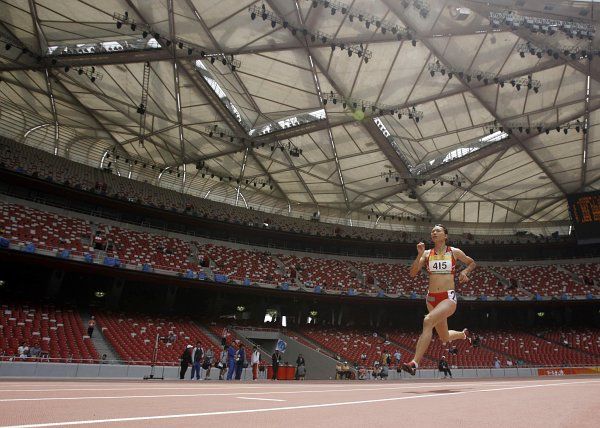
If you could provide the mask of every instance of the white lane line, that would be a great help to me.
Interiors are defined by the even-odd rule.
[[[249,400],[253,400],[268,401],[283,402],[286,400],[280,399],[261,398],[257,397],[235,397],[239,399]]]
[[[48,401],[70,401],[93,400],[153,399],[172,398],[207,397],[235,396],[240,395],[258,395],[281,394],[290,394],[344,392],[381,391],[411,389],[417,389],[430,388],[434,386],[440,386],[439,382],[429,384],[420,384],[391,386],[389,387],[380,386],[356,388],[334,389],[295,390],[289,391],[282,390],[251,392],[241,391],[223,393],[173,394],[140,395],[100,396],[70,397],[9,398],[0,399],[0,403]],[[474,386],[497,385],[498,382],[474,382],[468,383],[454,384],[457,386]]]
[[[54,394],[58,391],[92,391],[96,392],[105,391],[134,391],[138,390],[147,391],[150,389],[157,391],[167,390],[195,390],[199,391],[210,390],[236,390],[274,388],[291,389],[296,388],[298,384],[261,383],[263,384],[228,386],[221,383],[208,383],[203,385],[189,386],[182,386],[193,382],[184,381],[173,386],[160,386],[155,384],[150,387],[146,384],[143,386],[135,387],[125,386],[121,388],[116,387],[106,388],[99,387],[95,388],[90,387],[84,388],[61,388],[49,387],[46,389],[27,389],[17,388],[18,385],[10,385],[17,387],[14,389],[1,389],[4,384],[0,381],[0,394],[12,392],[50,392]],[[470,380],[462,380],[456,379],[452,381],[454,385],[476,385],[497,384],[501,382],[512,383],[516,381],[522,383],[523,379],[516,379],[506,378],[490,382],[473,382]],[[341,390],[346,390],[348,384],[313,384],[309,384],[311,388],[338,388]],[[403,380],[399,381],[390,381],[386,384],[400,384],[408,386],[408,383],[414,383],[414,385],[439,385],[439,382],[423,383],[412,380]],[[376,384],[374,382],[366,384]],[[100,385],[106,385],[105,382]],[[531,382],[535,381],[532,378]]]
[[[187,418],[224,415],[272,412],[316,408],[322,408],[376,403],[437,397],[462,395],[485,392],[492,392],[544,387],[574,385],[583,385],[593,383],[599,383],[600,380],[588,381],[551,383],[531,385],[484,389],[434,394],[416,395],[411,396],[366,400],[329,403],[268,408],[236,410],[196,413],[133,417],[106,419],[53,422],[21,425],[1,426],[0,428],[35,428],[61,426],[84,425],[107,423],[114,423]]]

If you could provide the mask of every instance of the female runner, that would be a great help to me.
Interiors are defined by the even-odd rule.
[[[457,306],[457,298],[454,288],[454,279],[456,260],[463,262],[467,267],[459,273],[459,283],[465,283],[469,281],[468,274],[475,269],[476,263],[461,250],[447,245],[448,231],[444,225],[436,224],[431,231],[431,238],[435,247],[429,250],[425,250],[425,245],[422,241],[417,245],[418,255],[411,267],[410,274],[414,279],[425,266],[430,275],[429,280],[429,288],[426,300],[427,308],[429,312],[424,319],[422,333],[417,343],[415,355],[412,361],[402,365],[403,370],[412,375],[416,375],[416,370],[432,339],[432,330],[435,328],[441,340],[445,343],[460,339],[467,339],[474,346],[479,346],[478,338],[473,338],[466,328],[462,331],[448,330],[447,318],[453,315]]]

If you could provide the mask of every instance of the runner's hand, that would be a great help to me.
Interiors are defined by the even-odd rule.
[[[459,275],[459,283],[463,284],[468,282],[469,281],[469,277],[467,275],[464,271],[461,271]]]
[[[417,245],[417,250],[419,255],[422,255],[424,253],[425,249],[425,244],[423,242],[419,242]]]

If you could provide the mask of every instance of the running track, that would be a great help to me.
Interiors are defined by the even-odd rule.
[[[59,426],[138,427],[211,426],[231,427],[368,427],[477,427],[597,427],[600,419],[600,377],[564,377],[560,378],[411,381],[397,382],[273,382],[252,383],[172,381],[0,381],[0,426],[42,427]]]

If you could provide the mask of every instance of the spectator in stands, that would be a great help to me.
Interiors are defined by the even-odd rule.
[[[204,355],[203,369],[205,370],[205,380],[209,380],[210,376],[211,369],[213,365],[214,361],[214,354],[211,348],[209,347],[208,347]]]
[[[281,360],[281,354],[279,350],[275,350],[275,351],[272,355],[272,370],[273,368],[272,380],[277,380],[278,376],[278,371]]]
[[[20,358],[24,358],[25,356],[25,351],[24,353],[25,348],[25,344],[24,342],[20,342],[18,347],[17,350],[17,354]]]
[[[94,316],[91,316],[90,320],[88,321],[88,325],[87,332],[89,337],[91,338],[93,334],[95,328],[96,322]]]
[[[204,352],[199,341],[198,341],[193,349],[191,353],[192,357],[192,366],[191,375],[190,379],[193,380],[195,373],[196,380],[200,380],[200,375],[201,367],[203,359]]]
[[[494,359],[494,368],[498,369],[501,368],[501,364],[499,358],[496,356]]]
[[[219,362],[218,362],[217,366],[219,369],[219,380],[223,380],[224,378],[225,372],[227,368],[228,351],[228,347],[225,345],[221,351],[219,358]]]
[[[246,367],[246,361],[245,348],[243,343],[241,343],[240,342],[238,351],[236,352],[235,373],[235,379],[240,381],[243,368]]]
[[[234,375],[235,369],[236,351],[232,344],[230,344],[227,349],[227,375],[226,379],[231,381]]]
[[[452,379],[452,374],[448,364],[444,355],[443,354],[438,364],[438,369],[439,371],[444,373],[444,378],[445,380],[448,376]]]
[[[191,353],[192,345],[187,345],[182,354],[180,357],[180,368],[181,366],[180,374],[180,378],[182,381],[185,377],[185,374],[189,366],[192,362],[192,357]]]
[[[304,358],[302,354],[299,354],[296,361],[297,368],[296,369],[296,380],[300,379],[299,378],[300,367],[304,367],[302,371],[304,372],[304,375],[306,370],[305,367],[305,362]]]
[[[31,347],[30,352],[30,356],[33,358],[38,358],[41,354],[41,349],[38,344],[35,344]]]
[[[513,365],[513,364],[512,360],[508,359],[506,361],[506,366],[508,367],[512,367]]]
[[[397,349],[395,353],[394,354],[394,359],[396,364],[399,365],[401,361],[402,354],[401,354],[400,350]]]
[[[251,358],[252,372],[253,375],[253,379],[255,382],[258,378],[258,367],[260,363],[260,353],[256,345],[254,347],[253,345],[253,350]]]
[[[107,364],[107,355],[108,354],[104,353],[101,358],[100,364]]]
[[[363,352],[361,355],[361,360],[363,364],[365,364],[367,359],[367,357],[366,353]]]
[[[221,340],[221,345],[224,346],[227,344],[227,337],[229,333],[228,328],[226,327],[224,327],[222,331]]]

